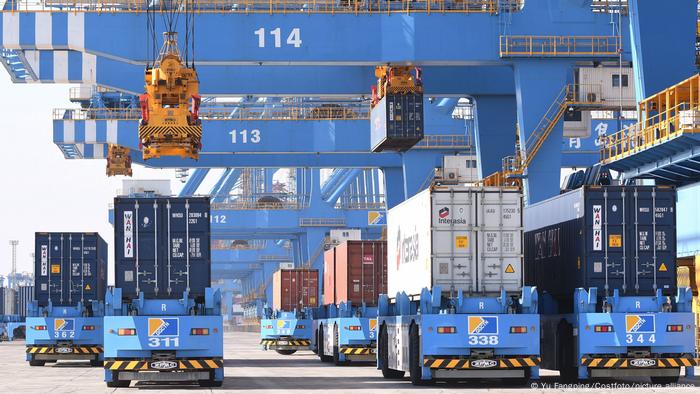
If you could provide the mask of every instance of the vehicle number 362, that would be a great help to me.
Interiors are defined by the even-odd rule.
[[[468,339],[468,343],[471,345],[495,345],[499,343],[499,337],[494,335],[495,336],[469,336]]]
[[[162,338],[154,337],[148,337],[148,343],[149,347],[179,347],[179,338],[175,337],[166,337]]]

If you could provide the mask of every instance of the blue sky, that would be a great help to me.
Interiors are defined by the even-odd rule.
[[[113,244],[113,231],[107,220],[108,205],[121,185],[121,177],[109,178],[105,176],[105,160],[65,160],[61,152],[52,142],[52,109],[72,106],[68,99],[69,85],[33,84],[12,84],[8,75],[4,70],[0,70],[0,106],[2,145],[0,160],[3,175],[0,191],[0,275],[6,275],[10,270],[11,250],[9,244],[10,239],[20,240],[18,251],[18,270],[32,272],[31,254],[34,249],[34,231],[98,231],[109,244]],[[172,170],[157,170],[134,166],[134,179],[174,179]],[[173,191],[178,192],[181,186],[179,182],[172,182]]]

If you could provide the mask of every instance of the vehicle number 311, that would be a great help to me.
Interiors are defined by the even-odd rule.
[[[154,337],[148,337],[148,343],[149,347],[179,347],[179,337],[166,337],[162,338]]]
[[[491,336],[487,336],[481,335],[483,336],[469,336],[468,339],[468,343],[471,345],[495,345],[499,343],[499,337],[495,335]]]

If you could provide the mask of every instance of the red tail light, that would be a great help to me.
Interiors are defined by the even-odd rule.
[[[527,327],[525,326],[511,326],[510,329],[510,333],[513,334],[522,334],[527,333]]]
[[[612,325],[598,325],[594,326],[594,332],[601,333],[606,333],[613,332],[614,330]]]
[[[119,328],[118,331],[118,335],[121,336],[134,336],[136,335],[136,331],[135,328]]]
[[[682,332],[683,330],[683,325],[667,325],[667,332]]]
[[[361,326],[351,326],[347,327],[348,330],[353,331],[361,331]]]
[[[209,335],[209,329],[207,328],[192,328],[191,331],[191,335]]]
[[[47,330],[47,326],[43,325],[38,325],[40,326],[35,326],[33,327],[34,329],[39,331],[43,331]]]
[[[83,331],[93,331],[95,330],[95,326],[93,325],[84,325],[82,328]]]
[[[305,327],[305,325],[296,325],[296,329],[304,329]]]
[[[264,328],[267,329],[271,329],[274,327],[271,325],[265,325]]]
[[[456,327],[452,326],[447,326],[445,327],[438,327],[437,329],[437,333],[440,334],[453,334],[457,332]]]

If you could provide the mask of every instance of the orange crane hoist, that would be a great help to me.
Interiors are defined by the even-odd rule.
[[[139,138],[144,160],[166,156],[176,156],[198,160],[201,147],[202,129],[199,111],[200,101],[198,77],[194,67],[189,67],[183,63],[177,44],[177,32],[164,32],[164,43],[157,61],[153,67],[148,67],[145,72],[145,93],[139,97],[142,114],[142,118],[139,125]]]
[[[106,172],[107,176],[113,176],[117,175],[132,176],[132,167],[131,169],[132,160],[130,156],[130,149],[125,147],[113,144],[109,144],[108,149]]]
[[[372,97],[371,106],[374,107],[386,94],[405,94],[414,93],[423,94],[423,88],[421,74],[421,69],[416,67],[404,66],[377,66],[375,69],[375,75],[378,79],[376,86],[372,86]],[[413,69],[416,74],[411,74]]]

